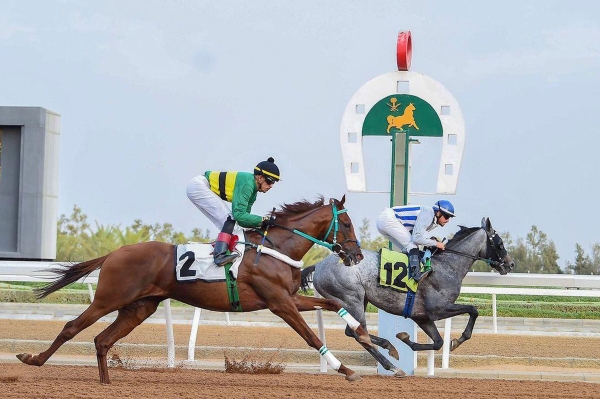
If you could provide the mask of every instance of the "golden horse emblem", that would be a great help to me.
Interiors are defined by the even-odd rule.
[[[402,127],[408,125],[408,127],[413,127],[418,130],[420,130],[415,121],[414,116],[415,107],[413,103],[411,103],[404,109],[404,113],[402,115],[398,116],[389,115],[387,118],[388,125],[387,129],[387,133],[390,133],[391,128],[395,127],[396,128],[402,130]]]

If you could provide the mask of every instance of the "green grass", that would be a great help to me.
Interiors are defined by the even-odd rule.
[[[547,296],[497,295],[497,316],[503,317],[551,318],[557,319],[595,319],[600,320],[600,298],[568,297]],[[33,289],[44,285],[44,283],[0,283],[0,298],[4,298],[2,294],[11,293],[4,296],[6,302],[37,302],[31,293]],[[76,283],[55,293],[60,295],[52,295],[44,299],[44,303],[75,303],[81,297],[81,303],[89,303],[87,284],[80,284]],[[481,316],[492,316],[492,294],[469,294],[459,296],[457,303],[475,305]],[[367,312],[377,312],[377,308],[368,303]],[[188,306],[180,302],[171,301],[171,306]],[[314,290],[310,290],[305,294],[300,294],[312,296]],[[80,295],[69,295],[76,292]]]
[[[561,319],[595,319],[600,320],[600,298],[570,297],[524,295],[497,295],[497,317],[504,317],[548,318]],[[459,296],[457,303],[464,304],[468,304],[476,306],[481,316],[492,316],[493,312],[492,305],[492,294],[469,294]],[[367,304],[367,312],[377,312],[377,308],[370,304]],[[306,295],[313,296],[313,291],[310,289]]]

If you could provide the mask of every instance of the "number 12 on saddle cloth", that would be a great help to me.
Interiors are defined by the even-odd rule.
[[[405,292],[409,291],[416,292],[418,284],[413,279],[408,277],[408,257],[406,254],[390,250],[386,248],[382,248],[380,251],[380,255],[379,278],[378,285],[382,287],[392,288],[398,291]]]

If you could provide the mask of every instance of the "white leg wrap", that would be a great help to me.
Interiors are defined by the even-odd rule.
[[[337,312],[339,316],[341,316],[348,325],[352,330],[356,330],[360,325],[360,323],[351,315],[343,308],[342,308]]]
[[[319,350],[320,355],[321,355],[334,370],[338,371],[341,365],[341,363],[328,349],[324,344]]]

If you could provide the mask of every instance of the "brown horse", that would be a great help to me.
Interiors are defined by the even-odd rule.
[[[86,276],[94,270],[101,268],[96,292],[93,302],[79,317],[67,323],[49,348],[37,355],[21,354],[16,356],[25,364],[41,366],[66,342],[107,314],[118,311],[116,320],[94,339],[101,383],[110,383],[107,362],[107,351],[120,339],[126,336],[137,326],[155,312],[160,302],[168,297],[200,308],[225,312],[232,310],[225,282],[205,282],[201,281],[178,283],[175,277],[175,245],[158,242],[146,242],[122,247],[103,257],[70,266],[67,265],[51,270],[60,277],[38,290],[39,298],[44,297]],[[363,327],[342,308],[336,300],[322,299],[295,295],[299,289],[301,271],[273,257],[261,254],[257,267],[253,266],[257,253],[257,244],[263,242],[263,231],[253,230],[246,233],[247,249],[244,254],[237,278],[240,305],[243,311],[254,311],[267,308],[286,322],[313,348],[319,351],[332,367],[351,381],[361,379],[355,372],[341,364],[321,342],[298,312],[320,309],[338,312],[358,334],[364,347],[372,348],[369,336]],[[283,205],[281,210],[274,212],[277,223],[269,229],[266,245],[298,262],[315,243],[325,246],[338,253],[346,265],[360,262],[363,258],[351,220],[344,208],[345,196],[341,200],[331,199],[327,205],[322,197],[314,203],[303,201]]]

